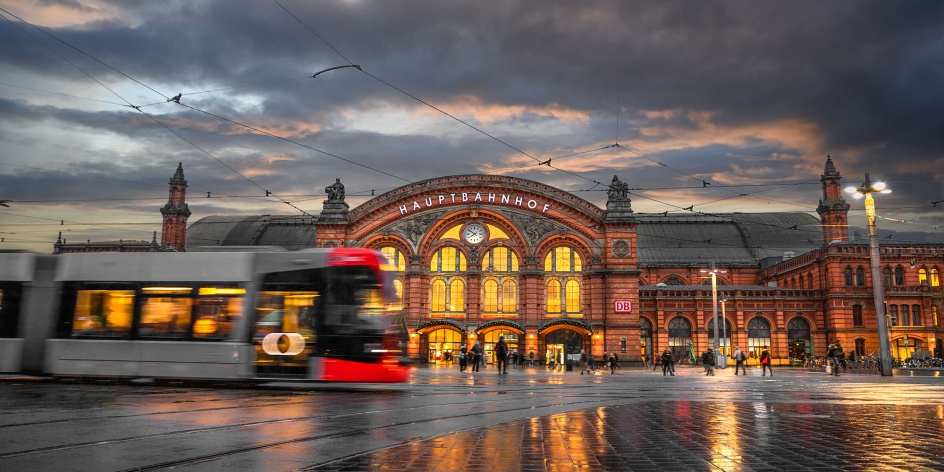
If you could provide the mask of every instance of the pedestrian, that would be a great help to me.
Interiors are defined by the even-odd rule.
[[[743,371],[743,375],[747,376],[746,375],[746,365],[747,355],[736,346],[733,355],[733,357],[736,363],[735,374],[737,376],[739,371]]]
[[[608,361],[609,367],[610,365],[611,374],[615,374],[616,365],[617,361],[617,356],[615,352],[614,352],[610,354]]]
[[[468,348],[464,345],[460,348],[459,359],[459,364],[460,372],[465,372],[467,367],[468,359]]]
[[[535,355],[533,351],[534,350],[530,351],[528,357],[529,361],[528,362],[528,366],[533,368],[534,366],[534,361]]]
[[[840,357],[844,356],[842,347],[841,342],[837,339],[835,339],[832,344],[829,345],[827,349],[827,357],[829,357],[832,363],[832,375],[839,376]]]
[[[653,371],[656,371],[661,365],[661,356],[656,356],[658,355],[653,354]]]
[[[554,355],[552,350],[547,348],[545,360],[546,358],[546,363],[548,370],[549,370],[553,371],[554,367]]]
[[[472,348],[472,372],[479,372],[480,364],[482,360],[482,350],[479,341],[475,341],[475,342]]]
[[[661,359],[663,369],[663,373],[664,377],[668,372],[671,376],[675,376],[674,366],[674,359],[672,354],[669,349],[665,349],[662,354]]]
[[[504,340],[504,336],[499,336],[498,341],[495,346],[494,353],[496,366],[499,374],[507,374],[507,365],[508,347]]]
[[[760,363],[762,367],[762,376],[765,376],[769,370],[771,377],[773,377],[771,366],[771,359],[769,351],[767,347],[764,347],[761,353],[760,358]]]
[[[587,354],[588,362],[588,372],[591,373],[595,373],[595,363],[593,353],[592,355],[592,352]]]
[[[587,363],[587,354],[585,350],[581,348],[580,355],[580,363],[581,375],[582,375],[586,372],[588,372],[588,368],[586,367]]]
[[[715,363],[713,349],[709,348],[708,350],[703,352],[701,356],[702,363],[705,367],[706,376],[715,376],[714,367]]]

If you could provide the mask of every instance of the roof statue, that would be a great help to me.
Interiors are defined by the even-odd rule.
[[[325,188],[325,191],[328,195],[328,202],[340,202],[345,200],[345,194],[344,185],[341,183],[339,178],[336,178],[336,182],[333,184]]]
[[[620,181],[616,175],[614,175],[612,182],[609,187],[608,192],[608,201],[621,201],[628,200],[628,185],[625,183]]]

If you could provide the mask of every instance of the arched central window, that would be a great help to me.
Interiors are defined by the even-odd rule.
[[[555,247],[547,254],[544,261],[546,282],[546,313],[550,315],[582,316],[581,304],[582,262],[580,255],[571,247]]]
[[[442,314],[465,314],[465,281],[463,277],[467,267],[467,261],[465,255],[455,247],[447,246],[439,249],[434,253],[430,261],[431,289],[430,312]]]
[[[747,327],[748,331],[748,352],[750,357],[754,358],[759,357],[760,353],[763,349],[771,346],[771,333],[770,324],[764,319],[759,316],[754,318],[749,322]]]
[[[498,246],[488,250],[481,261],[481,266],[485,277],[482,286],[482,309],[484,314],[500,314],[504,315],[517,314],[518,309],[517,304],[518,271],[519,267],[518,257],[514,252],[505,247]]]

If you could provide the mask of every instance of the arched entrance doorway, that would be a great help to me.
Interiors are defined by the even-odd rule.
[[[428,323],[416,329],[415,333],[419,334],[418,354],[421,361],[433,365],[458,363],[458,355],[463,338],[464,331],[458,326],[450,322],[441,320]]]
[[[587,353],[592,353],[591,337],[593,332],[589,325],[579,320],[567,318],[562,318],[555,320],[550,320],[538,329],[538,336],[539,340],[538,347],[539,351],[538,356],[543,352],[543,358],[547,367],[555,369],[565,369],[569,362],[580,364],[580,349],[585,349]]]
[[[809,357],[813,357],[813,346],[811,332],[809,323],[804,319],[800,317],[796,317],[791,319],[787,326],[788,336],[788,353],[790,360],[794,359],[803,360]],[[777,354],[771,352],[772,357]]]
[[[505,327],[490,330],[482,335],[484,354],[484,362],[487,364],[494,364],[494,348],[498,341],[499,337],[503,337],[508,350],[509,362],[511,362],[510,358],[513,352],[517,352],[519,348],[519,338],[522,337],[522,333],[516,331]]]

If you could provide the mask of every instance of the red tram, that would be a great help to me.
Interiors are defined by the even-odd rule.
[[[377,251],[355,248],[339,248],[292,251],[254,248],[247,251],[167,253],[87,253],[52,255],[25,253],[0,253],[0,372],[29,373],[66,377],[158,378],[260,381],[272,379],[341,382],[401,382],[408,379],[410,368],[400,362],[400,347],[407,338],[400,318],[399,301],[385,257]]]

